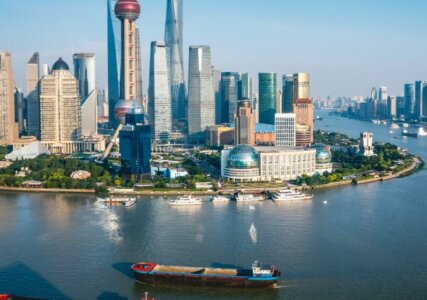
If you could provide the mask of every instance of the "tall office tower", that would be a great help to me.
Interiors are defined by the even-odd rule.
[[[25,132],[24,111],[24,96],[20,89],[19,88],[15,88],[14,97],[14,104],[15,112],[14,117],[15,115],[15,121],[18,125],[19,132],[19,135],[21,135]]]
[[[394,96],[389,96],[387,100],[387,118],[389,119],[393,119],[397,117],[397,98]]]
[[[223,108],[222,104],[222,100],[221,79],[221,71],[213,68],[212,71],[213,75],[213,84],[215,99],[215,123],[217,124],[221,124],[223,119],[222,116],[222,112]]]
[[[427,117],[427,83],[425,83],[423,84],[422,95],[422,115],[423,117]]]
[[[252,104],[250,99],[246,98],[238,102],[238,107],[234,118],[235,128],[234,133],[235,137],[234,141],[235,145],[255,145],[256,140],[255,133],[255,118],[254,113],[252,108]]]
[[[149,119],[153,136],[153,139],[161,142],[170,140],[170,133],[172,130],[172,106],[169,82],[166,47],[164,41],[151,42],[150,76],[149,79],[149,92],[148,90],[149,98]]]
[[[136,175],[145,174],[150,172],[151,144],[151,126],[145,124],[144,115],[141,106],[135,101],[133,101],[133,106],[125,115],[125,124],[120,132],[120,151],[123,164],[123,169],[131,174]]]
[[[415,104],[414,89],[414,85],[412,84],[405,84],[404,87],[405,107],[405,118],[408,120],[414,117],[415,115]]]
[[[81,109],[81,135],[88,136],[96,135],[98,130],[97,121],[98,116],[97,97],[95,66],[95,54],[91,53],[78,53],[73,55],[74,71],[75,78],[78,80]]]
[[[141,107],[143,108],[143,89],[142,70],[142,66],[141,49],[141,45],[139,28],[136,28],[136,61],[137,65],[136,76],[136,100]]]
[[[54,142],[69,141],[75,141],[80,138],[81,128],[81,112],[79,90],[78,82],[70,71],[68,65],[60,57],[53,65],[51,74],[43,77],[40,82],[40,108],[41,140]]]
[[[378,100],[381,101],[385,101],[383,102],[387,101],[388,97],[388,91],[387,87],[380,87],[378,91]]]
[[[423,96],[423,90],[424,82],[422,81],[416,81],[414,86],[415,92],[414,94],[415,98],[415,111],[414,109],[415,118],[419,119],[422,117],[423,113],[423,100],[422,102]]]
[[[42,69],[42,77],[48,75],[50,73],[50,69],[48,65],[49,64],[43,64]]]
[[[375,101],[376,100],[378,99],[378,93],[376,88],[374,86],[371,91],[371,99]]]
[[[1,110],[0,119],[0,145],[11,145],[18,136],[18,125],[15,121],[14,96],[14,88],[15,88],[13,75],[11,55],[9,52],[0,52],[0,112]]]
[[[105,105],[108,97],[108,93],[107,90],[102,90],[98,89],[97,92],[97,105],[98,117],[106,117],[108,113],[108,108],[106,111],[105,109]]]
[[[293,102],[294,104],[297,99],[310,99],[310,77],[308,73],[295,73],[293,76]]]
[[[35,136],[40,139],[40,109],[39,88],[40,72],[39,57],[39,53],[35,52],[28,62],[26,68],[26,84],[27,106],[27,134],[31,136]]]
[[[108,112],[110,127],[114,129],[117,125],[117,122],[114,117],[114,111],[115,105],[119,102],[120,98],[120,84],[121,62],[121,25],[120,20],[116,18],[115,11],[114,11],[117,0],[107,0],[107,16],[108,38],[108,84],[109,98],[108,105],[109,107]]]
[[[277,94],[276,105],[276,112],[282,112],[282,90],[278,90]]]
[[[207,127],[215,124],[215,101],[213,85],[213,81],[211,67],[211,50],[209,46],[190,46],[189,57],[189,82],[188,105],[188,128],[190,137],[200,141],[200,140],[204,140]]]
[[[236,112],[237,108],[238,96],[238,92],[239,74],[235,72],[221,72],[221,79],[222,111],[222,123],[232,123],[234,120],[234,116]]]
[[[285,113],[292,113],[293,111],[293,105],[294,99],[293,92],[294,90],[293,85],[294,81],[293,76],[292,74],[284,74],[282,78],[282,112]]]
[[[171,92],[173,116],[174,123],[180,119],[187,119],[187,114],[188,104],[186,100],[186,91],[184,75],[183,44],[183,0],[167,0],[166,26],[165,27],[165,42],[167,47],[169,64],[168,63],[170,78]]]
[[[242,73],[240,77],[240,86],[239,99],[250,99],[252,102],[253,98],[253,82],[252,78],[250,78],[248,73]],[[253,107],[253,102],[252,105]]]
[[[296,147],[296,115],[293,113],[277,113],[275,116],[275,147]]]
[[[308,99],[298,99],[294,104],[294,108],[293,110],[296,116],[297,132],[297,146],[308,146],[314,142],[314,111],[312,102]]]
[[[277,73],[259,73],[259,122],[265,124],[269,124],[274,125],[276,109],[277,89]]]
[[[396,109],[397,117],[401,119],[404,119],[405,115],[405,106],[406,108],[405,101],[405,97],[396,97]]]

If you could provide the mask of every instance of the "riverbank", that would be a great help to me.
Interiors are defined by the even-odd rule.
[[[49,188],[32,188],[16,187],[0,186],[0,191],[6,191],[32,193],[62,193],[83,194],[95,194],[95,190],[79,189],[69,189]]]

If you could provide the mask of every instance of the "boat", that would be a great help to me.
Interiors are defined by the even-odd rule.
[[[390,127],[392,128],[390,129],[399,129],[400,127],[398,124],[394,123],[392,123]]]
[[[196,198],[191,195],[187,196],[184,196],[177,199],[169,200],[168,203],[169,205],[174,206],[187,206],[198,205],[202,205],[202,201],[200,198]]]
[[[151,262],[142,262],[134,264],[131,268],[133,272],[136,281],[145,284],[178,284],[194,286],[211,287],[257,288],[264,288],[275,287],[281,274],[279,270],[270,265],[264,265],[256,261],[252,265],[252,269],[224,268],[194,267],[176,266],[161,265]]]
[[[111,198],[100,199],[100,200],[104,205],[109,206],[120,206],[129,207],[135,204],[136,204],[136,198],[130,198],[124,197],[118,198],[120,197],[114,198],[116,197],[109,197]]]
[[[420,127],[418,131],[418,136],[422,137],[427,136],[427,132],[425,131],[423,127]]]
[[[309,200],[313,199],[313,195],[311,195],[305,194],[295,190],[290,189],[286,189],[284,190],[280,190],[272,196],[272,200],[276,202],[288,201],[299,200]]]
[[[260,201],[264,200],[264,199],[263,195],[245,194],[239,193],[235,198],[236,202],[253,202]]]
[[[214,196],[212,199],[212,203],[227,203],[231,200],[227,197],[223,196],[219,195],[220,196]]]
[[[405,130],[402,131],[402,136],[411,137],[417,138],[418,137],[418,133],[416,132],[411,132],[405,129]]]

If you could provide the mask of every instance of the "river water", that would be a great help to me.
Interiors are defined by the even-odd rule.
[[[427,173],[423,170],[409,177],[386,182],[316,192],[314,200],[276,205],[270,201],[257,204],[254,210],[246,205],[214,205],[208,202],[200,208],[170,208],[164,198],[140,198],[135,206],[128,208],[103,208],[92,196],[4,193],[0,193],[0,291],[54,299],[141,299],[146,292],[159,299],[427,299]],[[136,284],[129,271],[130,263],[142,260],[168,264],[204,266],[230,266],[249,267],[254,259],[277,265],[283,276],[278,289],[256,290],[205,289],[181,287],[153,287]],[[389,141],[404,147],[427,160],[427,138],[401,139],[399,133],[391,134],[388,127],[359,121],[327,116],[327,112],[318,112],[326,119],[315,124],[318,128],[341,132],[357,137],[362,130],[372,131],[376,140]]]

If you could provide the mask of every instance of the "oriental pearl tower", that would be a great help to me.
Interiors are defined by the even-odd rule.
[[[104,157],[108,157],[109,154],[113,145],[125,123],[126,114],[130,113],[133,111],[142,111],[142,107],[136,102],[137,86],[137,41],[136,20],[139,18],[141,10],[140,6],[137,0],[117,0],[115,7],[115,12],[116,16],[121,22],[121,60],[120,83],[120,101],[118,101],[114,109],[115,118],[119,124],[112,138],[112,142],[108,146],[104,153]]]

